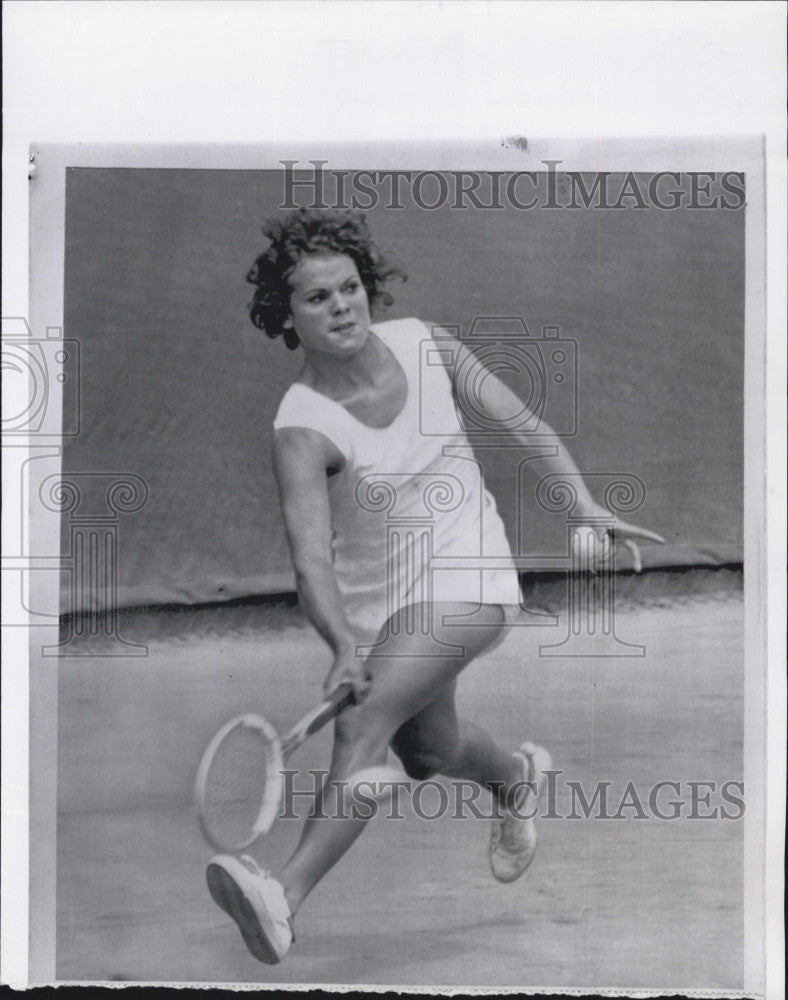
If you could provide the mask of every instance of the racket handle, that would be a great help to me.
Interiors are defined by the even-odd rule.
[[[345,683],[338,686],[330,695],[326,700],[326,704],[334,706],[335,710],[334,714],[338,714],[348,706],[354,703],[354,695],[352,685]]]
[[[342,684],[334,690],[328,698],[299,721],[282,739],[283,752],[286,756],[299,746],[306,738],[315,733],[355,700],[351,684]]]
[[[322,704],[315,715],[309,722],[304,732],[305,737],[311,735],[316,732],[348,706],[354,702],[354,696],[352,686],[346,683],[337,687]]]

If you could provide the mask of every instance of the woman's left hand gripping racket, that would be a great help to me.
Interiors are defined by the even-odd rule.
[[[205,838],[214,848],[224,851],[239,851],[248,847],[259,837],[267,832],[278,815],[284,784],[283,767],[289,757],[306,739],[354,701],[351,685],[342,684],[324,701],[301,719],[280,739],[274,727],[261,715],[247,714],[233,718],[218,730],[204,753],[196,777],[195,792],[199,822]]]

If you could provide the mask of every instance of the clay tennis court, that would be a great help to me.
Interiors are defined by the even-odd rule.
[[[460,686],[460,710],[514,748],[527,736],[549,747],[558,777],[557,813],[571,812],[565,780],[579,781],[589,794],[595,782],[609,781],[612,813],[630,780],[645,803],[657,781],[680,782],[685,808],[680,819],[542,819],[538,858],[520,882],[496,884],[487,869],[487,820],[421,819],[406,799],[401,822],[378,817],[349,854],[325,877],[297,918],[295,946],[282,966],[262,966],[248,953],[236,928],[207,895],[203,872],[212,852],[202,840],[191,807],[191,788],[200,753],[216,727],[232,714],[255,709],[285,728],[316,702],[329,658],[323,643],[284,605],[134,613],[122,623],[127,636],[150,644],[147,659],[64,659],[59,664],[57,979],[94,980],[517,987],[742,988],[742,821],[689,819],[689,780],[717,783],[705,812],[720,804],[719,787],[742,776],[743,610],[738,572],[712,570],[681,574],[653,573],[633,581],[615,616],[618,636],[647,646],[644,659],[542,659],[537,644],[556,640],[554,629],[514,630],[500,647],[465,670]],[[252,852],[263,865],[277,868],[295,842],[301,823],[282,819]],[[326,768],[331,734],[324,730],[297,751],[292,767]],[[424,813],[435,809],[436,797],[424,799]]]

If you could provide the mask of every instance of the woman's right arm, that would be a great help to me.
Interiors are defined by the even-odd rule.
[[[363,660],[355,655],[355,639],[346,617],[333,568],[332,530],[327,485],[327,469],[341,467],[344,460],[336,447],[321,433],[304,428],[286,427],[274,432],[273,462],[291,555],[295,571],[299,599],[308,618],[334,652],[334,663],[324,685],[324,694],[328,694],[343,682],[352,683],[357,701],[362,699],[369,685]]]

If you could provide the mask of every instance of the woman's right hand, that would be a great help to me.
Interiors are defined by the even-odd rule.
[[[344,683],[350,684],[353,690],[355,704],[360,704],[367,696],[371,683],[371,677],[366,660],[356,654],[355,648],[336,652],[334,663],[323,685],[323,694],[326,698],[338,687]]]

